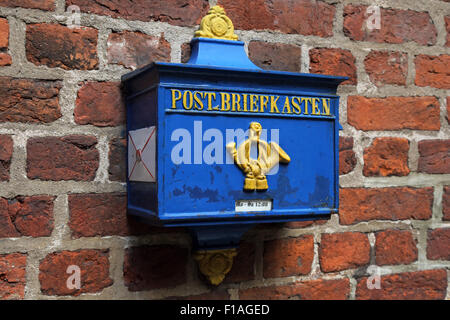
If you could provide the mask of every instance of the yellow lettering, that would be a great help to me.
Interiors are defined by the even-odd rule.
[[[274,113],[274,108],[276,111],[276,113],[280,113],[278,108],[277,106],[277,102],[279,98],[279,95],[278,97],[277,95],[275,100],[275,96],[271,96],[271,108],[270,113]]]
[[[241,98],[240,94],[237,94],[233,93],[232,96],[232,111],[240,111],[241,108],[240,104]]]
[[[330,115],[330,99],[328,98],[323,98],[322,101],[323,108],[322,113],[324,115]]]
[[[320,111],[318,103],[320,101],[319,98],[312,98],[312,114],[315,115],[320,115]]]
[[[204,98],[204,93],[202,92],[195,91],[194,94],[194,99],[196,103],[195,102],[194,108],[198,110],[203,110],[204,107],[202,99]],[[200,94],[201,95],[201,99],[197,96]]]
[[[222,93],[222,92],[220,93],[221,97],[221,111],[230,111],[231,107],[230,102],[231,97],[229,93]]]
[[[300,115],[301,113],[301,102],[299,97],[293,97],[291,102],[293,106],[294,110],[293,111],[294,113]]]
[[[265,96],[261,95],[260,98],[260,105],[261,107],[260,112],[265,112],[265,109],[267,109],[267,106],[269,101],[269,97],[267,96]]]
[[[193,95],[191,91],[187,90],[186,90],[183,95],[183,105],[184,109],[189,110],[191,110],[193,106]],[[188,108],[187,99],[187,93],[189,96],[189,106]]]
[[[247,98],[248,94],[243,94],[243,111],[247,112]]]
[[[256,95],[250,95],[250,112],[258,112],[257,104],[258,98],[258,96]],[[254,108],[255,106],[255,110]]]
[[[311,102],[311,98],[301,98],[301,100],[302,104],[304,100],[305,104],[304,113],[306,115],[310,114],[308,112],[308,102]]]
[[[286,97],[284,106],[282,111],[283,115],[285,112],[286,114],[285,109],[289,110],[288,111],[287,113],[290,114],[292,113],[291,110],[289,99],[290,98]]]
[[[176,102],[180,100],[182,95],[181,91],[176,89],[171,89],[172,93],[172,109],[176,109]],[[178,94],[178,97],[175,95]]]
[[[206,92],[205,95],[207,96],[208,100],[208,109],[206,110],[211,111],[213,110],[212,105],[212,99],[213,97],[215,101],[216,99],[216,93],[212,92]],[[214,109],[216,110],[216,106]]]

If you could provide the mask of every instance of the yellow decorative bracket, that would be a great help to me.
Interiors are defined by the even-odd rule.
[[[232,249],[214,250],[207,250],[197,251],[194,256],[194,259],[198,262],[199,268],[201,273],[207,277],[211,284],[215,285],[219,285],[232,268],[233,260],[237,253],[236,249]]]
[[[234,32],[234,27],[232,22],[230,18],[226,16],[225,10],[221,7],[216,5],[211,8],[206,16],[201,20],[200,29],[195,32],[195,37],[199,37],[219,39],[230,40],[238,40],[238,36]]]

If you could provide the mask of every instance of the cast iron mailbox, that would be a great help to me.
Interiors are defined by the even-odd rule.
[[[342,77],[261,70],[247,58],[243,42],[238,41],[231,22],[221,7],[216,6],[203,18],[200,29],[191,43],[192,51],[188,64],[154,63],[123,77],[127,98],[128,174],[128,213],[140,217],[153,224],[171,227],[186,226],[192,231],[200,268],[213,284],[219,284],[231,267],[232,259],[242,234],[257,223],[326,219],[338,210],[338,164],[339,98],[336,94],[337,85],[348,78]]]

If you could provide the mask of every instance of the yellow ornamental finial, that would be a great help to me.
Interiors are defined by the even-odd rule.
[[[238,36],[234,32],[234,27],[232,22],[230,18],[226,16],[225,10],[221,7],[216,5],[209,10],[208,14],[202,19],[199,30],[195,32],[195,37],[199,37],[219,39],[230,40],[238,40]]]

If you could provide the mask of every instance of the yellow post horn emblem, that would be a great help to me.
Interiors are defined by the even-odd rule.
[[[211,8],[206,16],[202,18],[199,30],[195,32],[195,37],[212,38],[216,39],[233,40],[238,40],[238,36],[234,32],[234,27],[232,22],[230,18],[226,16],[225,10],[221,7],[216,5]]]
[[[268,189],[268,185],[266,175],[271,169],[279,163],[290,163],[290,158],[287,154],[279,145],[274,142],[268,143],[265,141],[260,139],[262,128],[261,124],[257,122],[251,122],[249,129],[249,139],[245,140],[236,150],[236,142],[231,142],[226,146],[227,150],[233,157],[235,163],[245,174],[244,190],[248,191],[259,190],[263,191]],[[256,146],[258,153],[257,159],[252,159],[250,155],[252,146]]]

